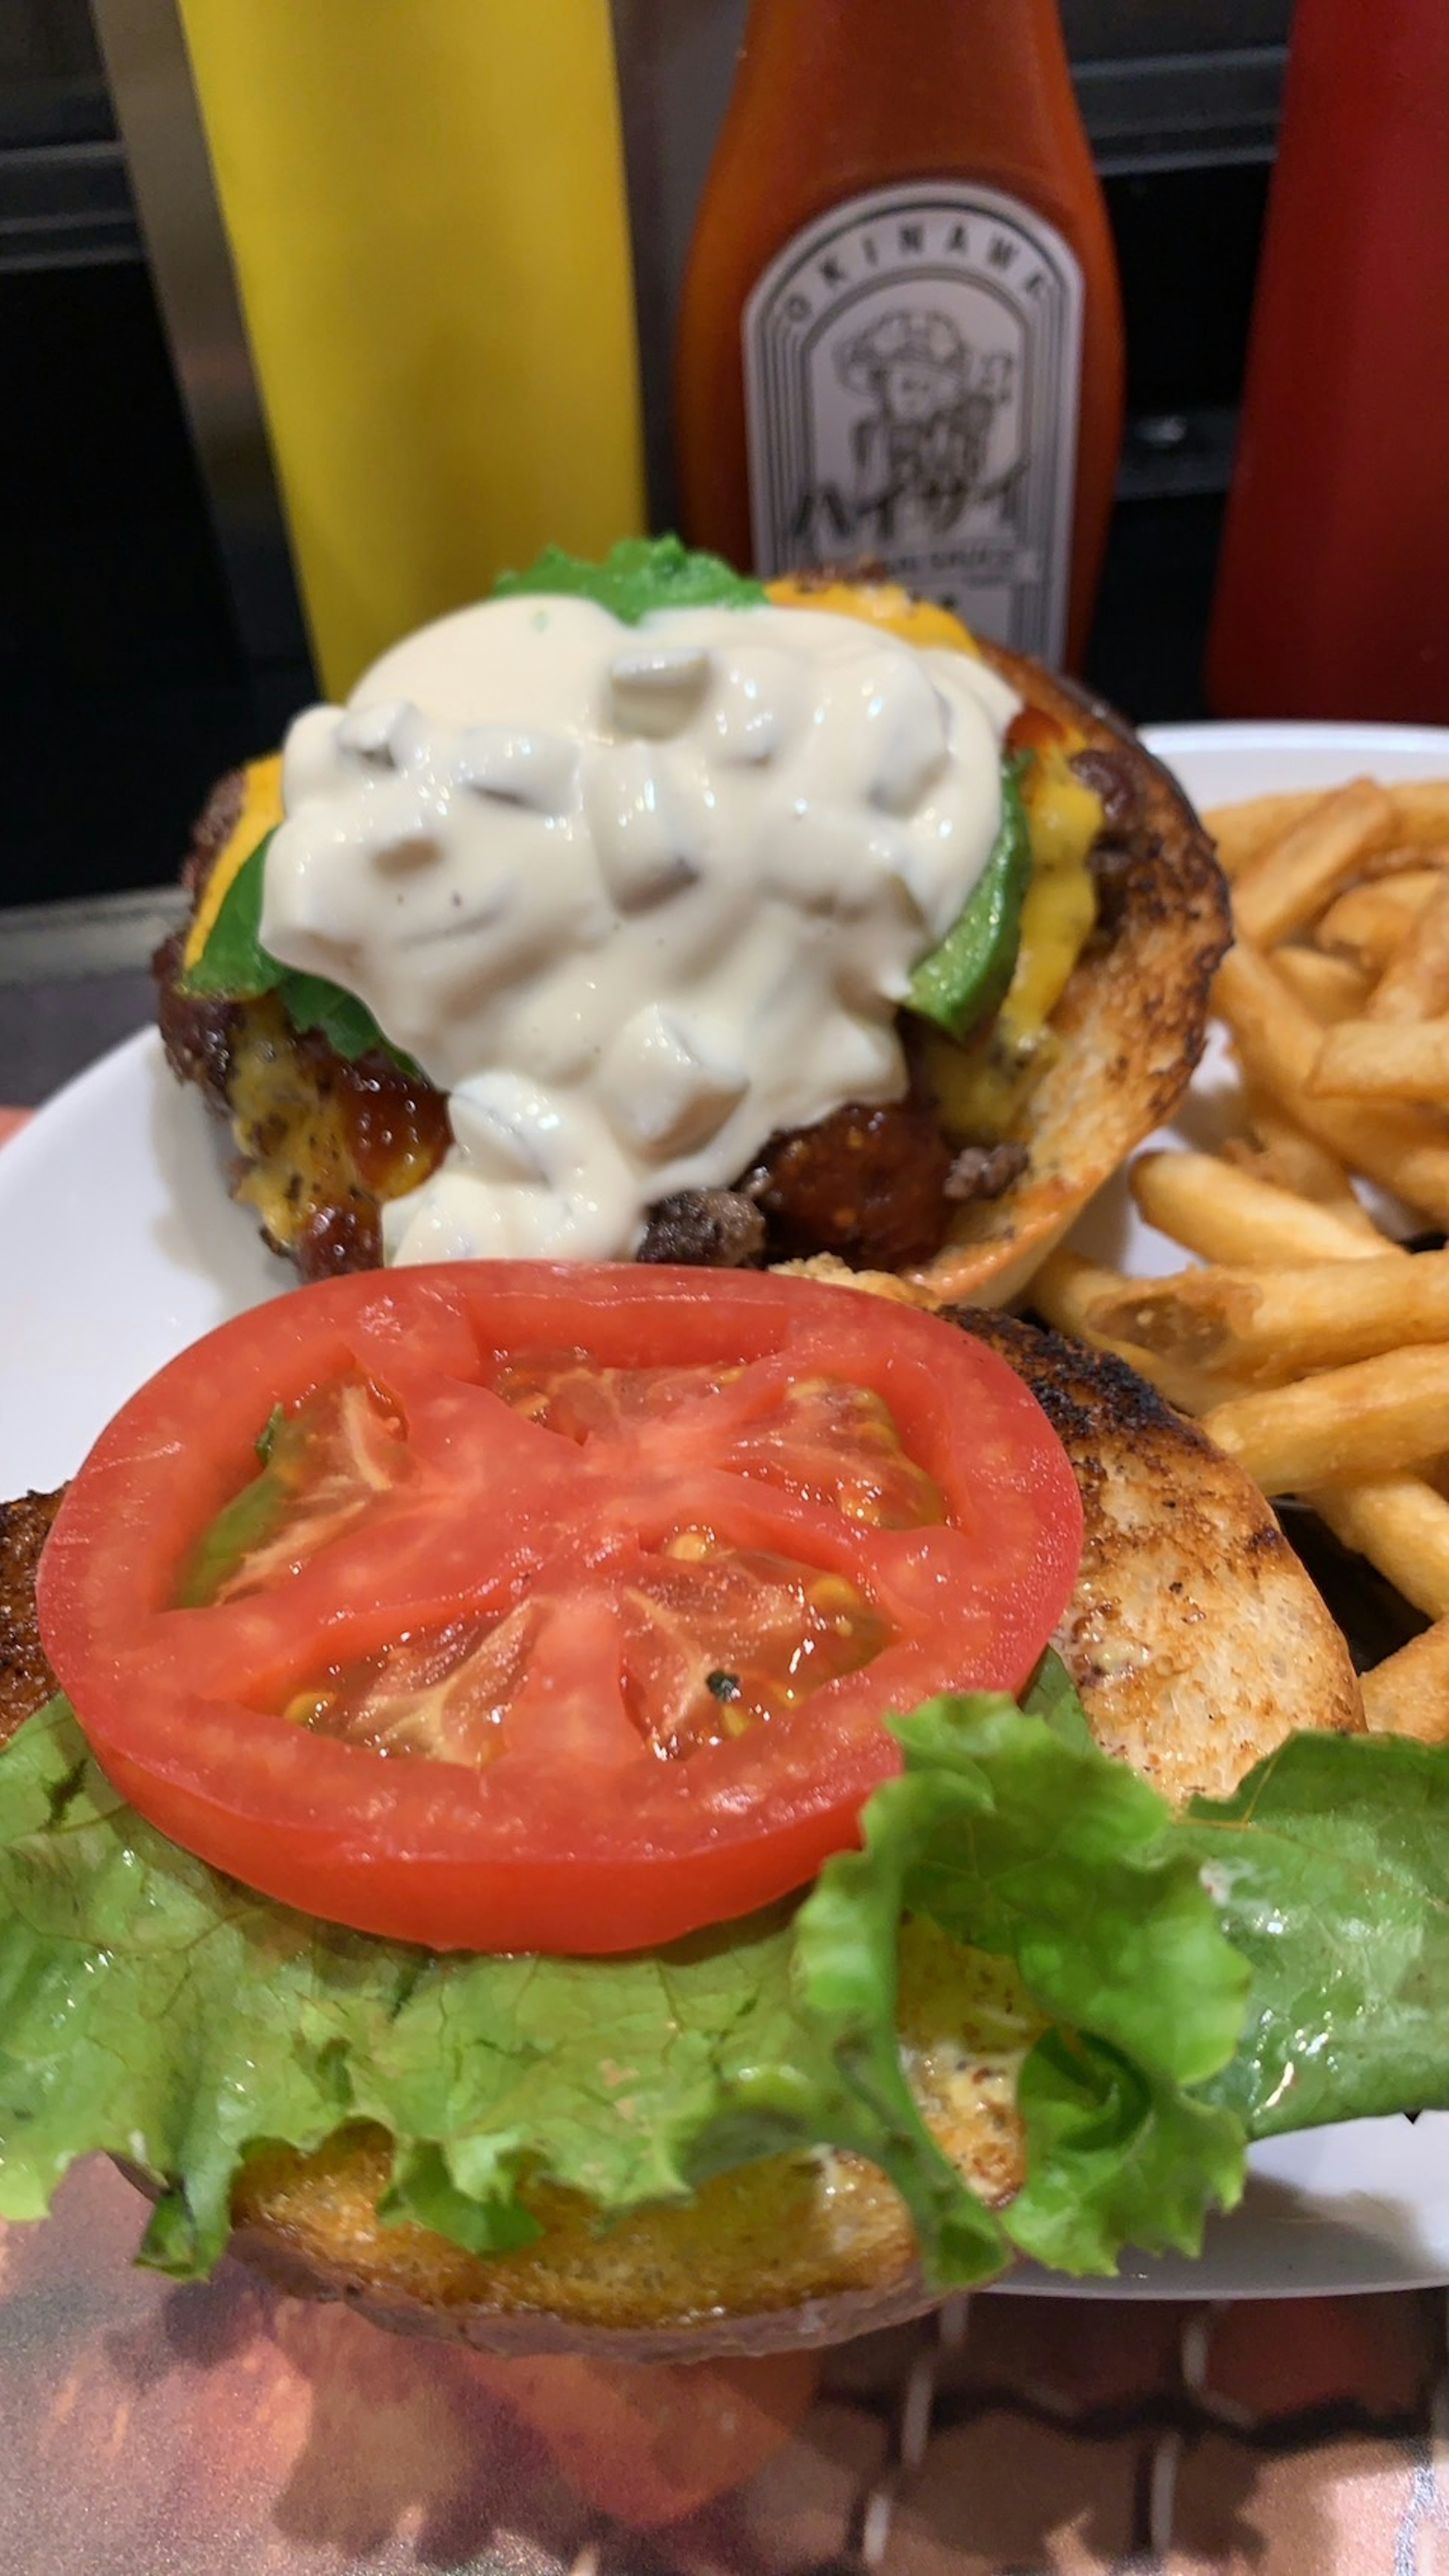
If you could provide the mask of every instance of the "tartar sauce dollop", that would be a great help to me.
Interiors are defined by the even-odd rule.
[[[327,977],[365,1001],[386,1036],[448,1094],[455,1144],[427,1184],[383,1209],[385,1255],[392,1263],[468,1257],[614,1258],[632,1254],[660,1197],[732,1181],[774,1131],[813,1123],[845,1103],[899,1098],[907,1078],[893,1019],[915,966],[953,924],[981,873],[1001,821],[1000,743],[1018,700],[985,664],[965,652],[915,648],[847,616],[774,606],[667,609],[628,626],[588,599],[524,594],[461,610],[399,644],[363,678],[345,709],[320,705],[297,718],[284,747],[284,818],[266,855],[262,942],[283,963]]]

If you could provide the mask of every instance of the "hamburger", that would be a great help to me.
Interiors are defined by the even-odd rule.
[[[293,2287],[352,2300],[381,2321],[501,2348],[685,2357],[819,2342],[902,2315],[1027,2253],[1072,2272],[1111,2271],[1122,2245],[1197,2247],[1206,2210],[1233,2203],[1253,2136],[1449,2098],[1436,2006],[1446,1762],[1420,1745],[1369,1739],[1344,1644],[1253,1487],[1126,1370],[1002,1317],[942,1314],[785,1278],[476,1264],[301,1289],[209,1335],[122,1410],[60,1503],[10,1513],[0,1665],[11,1676],[0,1792],[0,2212],[36,2216],[75,2155],[110,2151],[155,2199],[142,2258],[185,2277],[231,2246]]]
[[[185,869],[191,918],[157,957],[165,1051],[227,1125],[236,1193],[306,1279],[389,1261],[478,1253],[743,1266],[813,1258],[901,1275],[928,1301],[1005,1300],[1018,1291],[1085,1201],[1179,1098],[1203,1045],[1210,977],[1228,939],[1227,891],[1182,793],[1117,720],[1029,661],[977,643],[947,614],[875,582],[753,583],[667,540],[620,545],[602,566],[550,553],[496,595],[401,644],[358,684],[347,709],[312,709],[292,728],[285,755],[232,774],[213,795]]]

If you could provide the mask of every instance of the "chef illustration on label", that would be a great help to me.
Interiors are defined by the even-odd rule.
[[[951,531],[970,504],[991,502],[1008,493],[1024,461],[1018,455],[987,480],[993,422],[1012,391],[1012,357],[1005,350],[983,355],[970,346],[950,319],[940,312],[898,310],[883,317],[835,352],[836,373],[847,390],[867,396],[871,409],[853,423],[850,434],[856,508],[873,518],[882,540],[888,543],[911,513],[934,535]]]
[[[1069,245],[1032,210],[986,187],[938,181],[877,191],[832,208],[788,242],[755,282],[742,315],[752,539],[756,570],[816,569],[871,556],[908,587],[955,609],[989,638],[1050,659],[1061,656],[1068,601],[1081,342],[1082,272]]]

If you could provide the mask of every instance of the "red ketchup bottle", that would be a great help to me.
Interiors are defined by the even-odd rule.
[[[1120,296],[1106,212],[1071,83],[1057,0],[752,0],[737,81],[698,217],[681,316],[676,392],[680,474],[687,536],[764,575],[874,558],[907,587],[956,609],[986,636],[1055,661],[1081,655],[1101,564],[1120,442],[1123,360]]]
[[[1280,155],[1272,184],[1251,337],[1237,465],[1228,509],[1207,666],[1208,700],[1218,714],[1449,721],[1449,0],[1298,0],[1292,33]]]

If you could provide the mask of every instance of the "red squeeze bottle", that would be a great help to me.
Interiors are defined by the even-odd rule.
[[[1449,0],[1297,0],[1288,70],[1281,148],[1271,190],[1251,336],[1237,464],[1228,509],[1207,665],[1208,702],[1219,715],[1449,721]]]
[[[955,609],[985,636],[1054,661],[1081,656],[1112,507],[1122,408],[1123,348],[1119,287],[1105,207],[1073,90],[1057,0],[752,0],[736,85],[703,196],[681,308],[676,410],[684,526],[689,539],[765,576],[874,558],[910,589]]]

